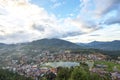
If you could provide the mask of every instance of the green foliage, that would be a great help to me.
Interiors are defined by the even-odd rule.
[[[77,67],[75,68],[74,68],[73,72],[71,74],[71,79],[69,80],[87,80],[88,79],[88,75],[86,71],[81,67]]]
[[[120,51],[120,41],[116,40],[115,41],[107,42],[102,42],[94,41],[90,43],[86,44],[82,43],[84,44],[79,44],[77,45],[81,45],[88,48],[98,49],[102,50],[111,51]]]
[[[109,71],[113,71],[114,66],[116,66],[119,71],[120,69],[120,65],[116,63],[108,61],[95,61],[95,64],[99,64],[106,65],[108,66],[106,70]]]
[[[94,50],[92,49],[73,49],[72,48],[71,53],[80,54],[89,54],[94,53]]]
[[[56,80],[111,80],[110,77],[110,75],[105,74],[101,75],[97,73],[93,73],[89,71],[87,66],[83,64],[83,65],[71,68],[61,68],[63,67],[59,68]]]
[[[67,48],[80,48],[80,46],[79,46],[74,43],[69,42],[64,40],[58,39],[52,38],[54,39],[43,39],[31,42],[30,45],[35,46],[33,45],[38,46],[45,48],[51,48],[52,46],[53,50],[55,48],[64,48],[62,49]]]
[[[4,70],[0,69],[0,80],[33,80],[30,78],[26,78],[28,77],[21,76],[16,73],[11,72],[7,70]]]
[[[64,68],[60,67],[58,71],[58,72],[56,80],[68,80],[70,76],[71,72],[69,68]]]

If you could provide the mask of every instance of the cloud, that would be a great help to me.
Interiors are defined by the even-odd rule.
[[[42,25],[34,24],[33,23],[32,28],[37,30],[41,32],[44,32],[45,31],[45,27]]]
[[[112,11],[113,10],[119,9],[118,8],[120,4],[120,0],[94,0],[94,1],[96,4],[95,13],[98,15],[103,15],[108,13]]]
[[[26,33],[21,31],[22,32],[17,32],[14,34],[9,34],[4,36],[0,36],[0,38],[1,42],[8,43],[16,43],[21,42],[19,43],[25,42],[32,41],[32,38],[34,41],[34,37],[35,35],[30,33]],[[32,35],[32,36],[31,37],[31,35]]]
[[[113,17],[111,18],[110,18],[104,22],[104,23],[108,25],[115,24],[120,24],[120,18],[118,17]]]
[[[69,32],[65,34],[62,35],[61,38],[71,37],[80,35],[85,34],[79,31],[72,31],[74,32]]]
[[[120,0],[80,0],[81,3],[80,8],[81,8],[80,11],[80,15],[78,15],[82,17],[88,21],[94,22],[94,24],[104,23],[101,25],[106,24],[112,24],[119,23],[120,21],[119,15],[120,9]],[[117,13],[112,13],[115,12]]]
[[[99,25],[93,24],[88,23],[83,21],[82,20],[81,18],[77,18],[73,19],[69,18],[64,21],[68,24],[70,25],[68,26],[72,25],[71,26],[77,27],[78,30],[83,33],[88,33],[98,30],[100,28]]]
[[[104,24],[110,25],[115,24],[120,24],[120,20],[119,13],[118,10],[114,16],[111,16],[105,20]],[[120,9],[119,10],[120,12]]]
[[[120,40],[119,33],[120,35],[120,29],[119,24],[114,24],[116,25],[112,25],[106,26],[106,27],[90,33],[89,34],[85,34],[77,36],[69,37],[63,39],[68,40],[74,42],[79,42],[86,43],[94,41],[107,41]]]
[[[50,12],[46,11],[46,9],[42,7],[31,3],[30,0],[0,0],[0,42],[11,43],[25,42],[34,40],[38,39],[47,38],[65,38],[69,37],[73,38],[77,36],[87,35],[89,34],[94,35],[96,34],[90,34],[103,29],[101,30],[105,29],[102,27],[107,24],[111,25],[112,24],[119,23],[120,21],[119,15],[119,8],[120,0],[92,0],[94,1],[88,0],[81,0],[80,12],[77,16],[77,14],[72,14],[72,17],[57,18],[52,12]],[[53,7],[57,7],[61,6],[64,2],[59,2],[56,0],[51,0],[52,4],[53,2]],[[117,14],[114,16],[108,16],[108,12],[109,13],[114,10],[115,10]],[[96,16],[99,16],[97,19]],[[103,23],[101,22],[102,20],[103,22]]]
[[[116,24],[118,23],[119,25],[120,21],[119,15],[120,9],[120,0],[80,0],[81,4],[80,6],[81,10],[80,8],[80,12],[79,16],[83,18],[84,19],[86,20],[84,21],[91,21],[90,24],[93,23],[91,24],[96,25],[98,24],[102,26],[106,25],[107,23],[107,25]]]
[[[4,39],[3,43],[4,42],[8,42],[8,43],[13,40],[13,43],[16,39],[16,42],[19,42],[32,40],[38,38],[42,38],[47,37],[47,36],[50,32],[51,31],[53,27],[49,28],[46,27],[46,24],[48,24],[52,26],[57,26],[53,24],[57,24],[57,23],[54,18],[56,18],[51,14],[49,15],[45,9],[37,6],[33,4],[29,3],[29,1],[21,0],[8,0],[10,1],[6,0],[2,0],[1,2],[0,0],[0,13],[3,15],[0,15],[0,37]],[[29,38],[26,37],[29,36]],[[21,38],[22,36],[22,40]],[[20,33],[21,32],[23,33]],[[22,41],[19,41],[20,40]]]
[[[88,35],[91,36],[97,36],[97,37],[101,35],[99,34],[94,34],[92,35]]]
[[[54,6],[53,4],[52,8],[56,8],[62,5],[62,3],[58,2],[60,3],[54,3]]]
[[[58,1],[56,0],[50,0],[51,2],[56,3]]]
[[[108,13],[109,12],[113,10],[115,10],[119,8],[120,4],[120,0],[79,0],[83,3],[80,5],[82,9],[81,8],[82,12],[84,12],[93,13],[94,15],[101,16]],[[94,5],[94,6],[93,7],[93,5]]]
[[[65,3],[63,0],[63,2],[55,0],[50,0],[52,3],[51,8],[54,9],[55,9],[61,6]]]
[[[103,7],[96,8],[96,10],[97,8],[96,13],[98,13],[98,15],[103,16],[104,18],[104,16],[108,16],[107,19],[105,19],[104,24],[107,24],[108,25],[120,23],[120,19],[119,15],[120,9],[120,0],[104,0],[100,3],[101,2],[96,0],[96,2],[100,4],[98,5],[97,3],[97,6],[103,5],[101,6]],[[115,11],[117,13],[112,13],[112,11]],[[107,15],[111,14],[111,16],[109,16]]]
[[[4,0],[0,1],[0,36],[1,42],[5,42],[10,43],[15,42],[13,43],[22,42],[31,41],[33,40],[45,38],[57,38],[70,37],[79,35],[83,34],[88,33],[97,29],[96,27],[92,28],[92,25],[88,26],[89,24],[85,25],[87,24],[85,23],[80,20],[77,21],[77,19],[66,19],[66,18],[62,20],[58,19],[54,14],[48,14],[48,12],[43,8],[29,2],[31,1],[28,0]]]

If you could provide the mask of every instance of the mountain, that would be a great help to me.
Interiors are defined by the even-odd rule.
[[[0,42],[0,46],[3,46],[7,44],[1,43]]]
[[[6,46],[8,44],[0,43],[0,47]]]
[[[87,48],[91,48],[103,50],[111,51],[115,51],[120,50],[120,41],[118,40],[114,40],[116,41],[106,42],[102,42],[94,41],[90,43],[84,44],[86,43],[76,43],[79,45]]]
[[[79,46],[74,43],[67,41],[59,39],[54,38],[52,39],[43,39],[35,41],[34,41],[28,44],[31,45],[38,46],[46,48],[49,47],[62,48],[80,48],[80,46]]]
[[[67,41],[59,39],[40,39],[42,40],[38,40],[30,42],[25,43],[13,44],[2,44],[1,42],[0,47],[0,57],[1,55],[4,56],[9,56],[13,55],[12,56],[24,54],[26,55],[30,55],[32,56],[41,54],[43,51],[47,51],[46,50],[51,52],[52,53],[57,53],[61,50],[70,49],[80,49],[82,48],[74,43]]]
[[[86,47],[86,51],[88,49],[90,51],[94,49],[98,49],[106,51],[106,50],[109,51],[117,51],[116,54],[118,54],[118,50],[117,52],[118,49],[120,53],[120,41],[104,42],[99,42],[95,41],[87,44],[81,43],[77,44],[67,41],[59,39],[55,39],[55,38],[53,39],[43,39],[30,42],[25,43],[13,44],[6,44],[0,43],[0,55],[1,59],[4,58],[12,56],[15,58],[17,55],[21,55],[22,53],[22,55],[26,54],[24,55],[36,56],[42,53],[42,52],[47,50],[48,51],[51,53],[60,53],[58,52],[63,51],[67,49],[75,50],[80,51],[83,49],[83,51]],[[108,52],[112,54],[115,52]]]

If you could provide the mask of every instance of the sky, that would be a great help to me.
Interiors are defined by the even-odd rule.
[[[120,0],[0,0],[0,43],[6,43],[10,44],[13,43],[30,42],[34,40],[36,40],[46,38],[57,38],[77,43],[79,42],[86,43],[94,41],[107,41],[120,40],[120,15],[119,17],[120,11]]]

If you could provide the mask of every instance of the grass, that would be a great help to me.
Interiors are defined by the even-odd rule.
[[[95,64],[100,64],[107,65],[109,67],[105,70],[109,71],[113,71],[114,66],[116,66],[119,71],[120,71],[120,64],[114,63],[116,62],[104,61],[95,61]]]

